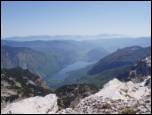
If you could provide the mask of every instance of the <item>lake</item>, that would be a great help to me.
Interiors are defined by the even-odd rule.
[[[74,71],[79,69],[84,68],[87,66],[91,65],[92,64],[96,62],[90,62],[82,61],[78,61],[74,63],[67,66],[60,71],[58,73],[51,77],[52,80],[63,80],[67,77],[68,73],[69,72]]]

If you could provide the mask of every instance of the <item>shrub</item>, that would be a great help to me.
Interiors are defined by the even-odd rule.
[[[121,113],[122,114],[136,114],[136,112],[131,108],[126,108],[122,110]]]

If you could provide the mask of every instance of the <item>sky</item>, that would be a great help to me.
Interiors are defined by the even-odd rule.
[[[110,34],[117,34],[135,37],[147,36],[151,36],[151,1],[124,1],[126,2],[116,1],[112,2],[112,1],[107,2],[103,1],[74,1],[35,1],[28,1],[30,2],[24,1],[1,1],[1,37],[3,38],[8,37],[19,36],[42,35],[87,35]]]

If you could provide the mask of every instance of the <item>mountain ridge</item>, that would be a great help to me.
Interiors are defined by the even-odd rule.
[[[46,83],[38,76],[32,73],[28,70],[24,70],[18,67],[19,68],[5,69],[1,69],[1,105],[4,106],[8,103],[13,102],[13,101],[18,100],[29,97],[40,95],[42,96],[48,94],[52,92],[48,87]]]

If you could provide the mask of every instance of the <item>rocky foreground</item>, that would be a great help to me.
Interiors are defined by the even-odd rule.
[[[55,94],[50,94],[44,97],[42,97],[38,96],[29,98],[16,102],[13,103],[8,105],[7,107],[1,110],[1,113],[4,114],[47,114],[56,113],[58,109],[57,102],[57,98]]]
[[[151,80],[151,76],[147,76],[145,80],[143,82],[139,83],[133,83],[132,81],[126,82],[122,82],[116,79],[111,80],[111,81],[106,84],[105,84],[104,88],[100,90],[100,91],[81,100],[79,104],[78,104],[73,108],[68,108],[60,110],[58,109],[57,100],[58,97],[54,94],[50,94],[44,97],[40,97],[38,96],[29,98],[16,102],[10,104],[5,108],[1,110],[1,113],[5,113],[4,114],[8,113],[15,114],[22,113],[22,114],[26,113],[41,114],[39,113],[48,114],[54,113],[59,114],[85,114],[89,113],[96,114],[94,113],[107,114],[117,114],[122,113],[126,114],[130,113],[143,114],[150,114],[151,112],[151,89],[147,81]]]
[[[143,82],[138,84],[135,84],[132,82],[123,83],[115,79],[106,84],[104,88],[102,90],[95,94],[85,98],[74,108],[73,109],[71,108],[64,109],[58,112],[58,113],[62,114],[66,114],[70,113],[77,114],[77,113],[82,114],[124,114],[132,113],[133,114],[150,114],[151,112],[151,89],[146,86],[145,87],[147,80],[151,79],[150,76]]]
[[[31,97],[36,96],[44,96],[50,93],[52,93],[51,92],[44,81],[38,76],[32,73],[28,70],[26,70],[19,68],[13,68],[11,69],[1,69],[1,107],[5,107],[6,105],[15,101],[20,100]]]

